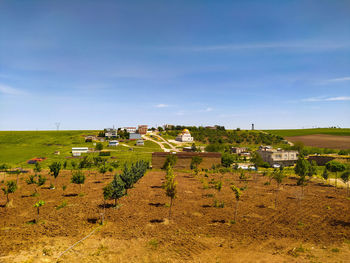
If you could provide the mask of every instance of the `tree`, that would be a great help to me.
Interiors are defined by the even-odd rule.
[[[42,170],[40,163],[37,161],[35,164],[35,168],[34,166],[33,170],[35,173],[40,173]]]
[[[251,161],[253,162],[256,168],[261,167],[268,168],[270,167],[269,163],[263,161],[263,160],[259,153],[255,152],[252,155]]]
[[[327,168],[325,167],[322,174],[322,178],[327,182],[328,181],[328,186],[329,184],[328,178],[329,180],[329,174]]]
[[[103,166],[102,164],[99,170],[99,172],[103,174],[104,175],[108,170],[108,169],[104,163]]]
[[[95,150],[100,151],[103,149],[103,144],[100,142],[96,144]]]
[[[53,162],[49,167],[51,176],[54,176],[55,180],[56,183],[56,178],[57,178],[60,172],[61,168],[61,163],[59,162]]]
[[[311,177],[312,177],[312,176],[317,174],[317,163],[313,160],[312,159],[309,169],[308,176]]]
[[[125,185],[119,175],[115,175],[113,181],[105,187],[103,189],[103,195],[105,200],[110,199],[114,199],[115,201],[115,206],[117,206],[117,199],[125,195]]]
[[[304,187],[307,183],[307,178],[306,178],[309,174],[310,167],[311,165],[308,161],[304,159],[303,155],[299,155],[299,157],[296,163],[295,169],[294,169],[296,174],[300,177],[299,178],[296,184],[302,187],[302,197],[304,194]]]
[[[349,196],[349,187],[350,173],[350,169],[349,167],[346,171],[341,174],[341,178],[343,181],[347,186],[347,196]]]
[[[39,219],[40,210],[40,207],[46,204],[45,203],[43,200],[41,200],[39,201],[34,204],[35,209],[36,207],[37,209],[37,213]],[[37,223],[39,220],[36,220]]]
[[[283,169],[274,169],[273,173],[272,174],[272,179],[274,179],[276,181],[277,185],[276,193],[275,198],[275,207],[277,207],[277,204],[278,192],[280,188],[280,186],[284,178],[286,177],[283,171]]]
[[[177,183],[175,180],[175,175],[171,166],[169,165],[168,165],[165,178],[165,182],[163,186],[164,190],[165,188],[165,193],[170,199],[169,220],[171,217],[171,210],[173,202],[173,198],[174,200],[176,198],[177,190]]]
[[[17,189],[17,185],[16,181],[12,180],[11,181],[7,181],[6,183],[6,187],[3,187],[2,190],[6,196],[7,200],[6,204],[10,203],[9,202],[9,195],[10,193],[14,193]]]
[[[73,172],[71,179],[71,183],[77,184],[80,185],[80,190],[82,189],[82,185],[84,184],[86,178],[82,171],[80,170],[76,170],[78,171]]]
[[[236,202],[235,211],[234,218],[234,222],[236,222],[237,216],[238,207],[238,203],[241,197],[242,193],[240,189],[233,184],[230,187],[233,192],[235,196]]]
[[[173,166],[175,165],[177,160],[177,156],[174,154],[171,154],[167,155],[165,162],[162,168],[165,169],[167,169],[170,164],[171,167],[175,167]]]
[[[224,167],[229,167],[234,163],[235,159],[235,158],[232,154],[228,153],[223,153],[222,156],[221,162]]]
[[[198,156],[193,156],[191,162],[190,168],[192,169],[196,169],[197,168],[198,170],[198,166],[202,163],[203,159],[202,157]]]
[[[344,164],[334,160],[327,162],[326,165],[327,170],[331,171],[329,172],[334,172],[336,177],[335,180],[335,189],[337,188],[338,172],[341,172],[345,170],[346,168]]]

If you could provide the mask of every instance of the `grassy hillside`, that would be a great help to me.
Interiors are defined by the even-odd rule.
[[[264,130],[265,132],[284,137],[300,136],[307,135],[320,134],[324,134],[340,136],[350,136],[350,128],[341,128],[343,129],[337,128],[316,128],[312,129],[299,129],[279,130]]]
[[[6,163],[15,166],[27,167],[32,165],[25,164],[28,160],[37,157],[44,157],[48,158],[42,163],[44,167],[51,163],[54,160],[64,161],[71,156],[71,147],[85,147],[94,148],[93,142],[85,143],[85,135],[94,134],[98,134],[98,131],[0,131],[0,163]],[[155,143],[147,141],[144,147],[136,147],[134,142],[130,142],[126,143],[129,147],[120,145],[117,147],[113,148],[112,156],[116,156],[116,160],[125,161],[133,159],[142,159],[151,160],[151,152],[160,150],[160,147]],[[55,155],[54,151],[60,151],[60,155]],[[106,148],[108,143],[104,142],[104,148]],[[131,146],[134,151],[129,151]]]

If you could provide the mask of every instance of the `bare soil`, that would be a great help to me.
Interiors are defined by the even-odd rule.
[[[297,136],[289,137],[285,137],[286,140],[293,142],[298,142],[298,141],[302,142],[307,146],[335,149],[350,149],[350,136],[340,136],[321,134],[316,134],[314,135]]]
[[[190,173],[176,172],[178,184],[178,196],[174,203],[170,220],[168,216],[170,202],[161,186],[165,173],[161,171],[150,171],[119,201],[119,208],[112,207],[113,201],[108,201],[105,210],[102,195],[102,187],[112,180],[112,175],[89,175],[80,195],[80,186],[69,184],[70,172],[65,170],[57,179],[55,190],[47,189],[48,184],[39,191],[40,197],[31,197],[34,187],[25,183],[25,179],[20,178],[20,188],[11,198],[14,207],[0,207],[0,262],[56,262],[59,254],[97,228],[95,233],[59,258],[61,262],[300,262],[350,262],[350,200],[346,198],[346,190],[333,188],[318,182],[311,182],[305,188],[305,195],[301,198],[301,189],[293,178],[286,179],[278,192],[275,183],[264,185],[270,179],[253,173],[249,180],[241,181],[238,174],[213,174],[194,176]],[[247,187],[239,201],[237,222],[232,222],[236,202],[230,187],[231,182],[240,187]],[[219,192],[210,187],[210,180],[223,180],[223,189]],[[41,208],[39,218],[33,205],[37,200],[43,200],[47,203]],[[100,214],[105,211],[105,225],[99,226]],[[215,199],[224,203],[224,208],[217,208],[213,206]],[[63,200],[67,200],[67,206],[56,210]],[[1,194],[0,205],[5,204],[6,198]],[[69,186],[63,193],[62,186],[65,184]],[[39,223],[31,224],[32,219],[38,219]],[[275,208],[276,191],[278,196]]]

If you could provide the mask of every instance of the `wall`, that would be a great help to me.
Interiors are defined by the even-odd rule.
[[[177,161],[174,167],[176,169],[190,169],[191,162],[193,156],[198,156],[204,159],[202,162],[199,166],[199,168],[204,168],[210,169],[213,165],[217,165],[221,164],[221,153],[207,153],[187,152],[181,152],[176,154],[177,158]],[[165,162],[168,155],[173,153],[159,152],[154,152],[152,155],[152,167],[158,169],[162,168]]]

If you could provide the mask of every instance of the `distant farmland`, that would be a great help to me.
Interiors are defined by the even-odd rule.
[[[274,130],[264,130],[265,132],[285,137],[302,136],[307,135],[324,134],[338,136],[350,136],[350,128],[344,128],[340,129],[336,128],[316,128],[314,129],[302,129]]]

